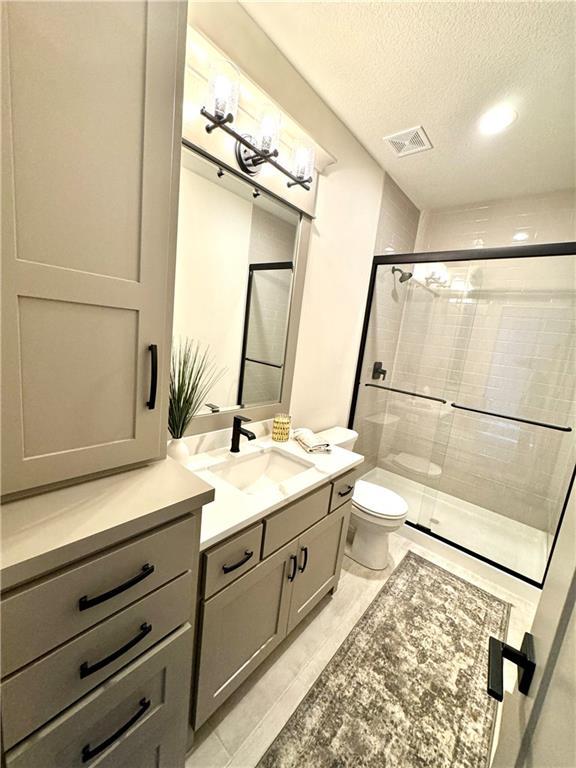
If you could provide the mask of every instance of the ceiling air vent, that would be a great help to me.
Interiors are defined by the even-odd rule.
[[[384,137],[384,139],[390,146],[398,157],[401,157],[425,151],[431,149],[432,145],[422,126],[417,127]]]

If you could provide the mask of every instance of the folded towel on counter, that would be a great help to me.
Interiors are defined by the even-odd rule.
[[[309,429],[302,428],[294,431],[294,438],[304,450],[310,453],[327,453],[331,452],[331,445],[328,443],[321,440]]]

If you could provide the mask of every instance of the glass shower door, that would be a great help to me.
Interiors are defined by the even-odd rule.
[[[359,432],[358,451],[365,456],[366,479],[400,494],[408,504],[408,521],[426,529],[432,526],[437,491],[436,482],[442,471],[444,448],[447,441],[445,399],[437,394],[436,385],[427,368],[427,361],[422,353],[427,341],[420,329],[430,328],[431,294],[425,288],[395,272],[387,265],[376,270],[372,305],[358,390],[354,427]],[[404,275],[411,274],[412,265],[404,265]]]
[[[360,434],[359,450],[366,455],[367,478],[401,494],[409,505],[409,523],[534,583],[541,583],[569,487],[573,480],[575,458],[576,308],[576,259],[573,255],[523,256],[524,250],[515,248],[516,258],[481,258],[481,252],[468,252],[470,259],[454,253],[444,263],[426,262],[391,264],[387,257],[376,258],[368,324],[365,333],[352,422]]]

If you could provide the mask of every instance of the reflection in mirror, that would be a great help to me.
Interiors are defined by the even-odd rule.
[[[248,285],[243,346],[238,395],[238,402],[244,405],[251,405],[257,403],[279,401],[281,393],[284,353],[292,280],[293,262],[252,264],[249,265]]]
[[[255,197],[253,187],[230,174],[222,173],[219,167],[183,148],[181,172],[173,334],[175,339],[187,337],[195,340],[207,349],[217,369],[225,368],[225,374],[211,389],[199,414],[229,410],[243,406],[277,402],[281,400],[299,215],[289,207],[262,194]]]

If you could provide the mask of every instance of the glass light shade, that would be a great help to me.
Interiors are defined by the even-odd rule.
[[[292,173],[297,179],[302,180],[308,179],[312,176],[314,165],[314,150],[313,148],[303,144],[298,144],[294,146],[292,154]]]
[[[280,130],[280,115],[274,111],[267,110],[262,114],[258,138],[258,146],[261,151],[268,153],[273,152],[278,146]]]
[[[215,117],[221,119],[225,117],[230,113],[235,120],[238,107],[239,81],[238,73],[235,67],[228,61],[221,60],[212,65],[210,73],[209,90],[210,101],[209,109]]]

